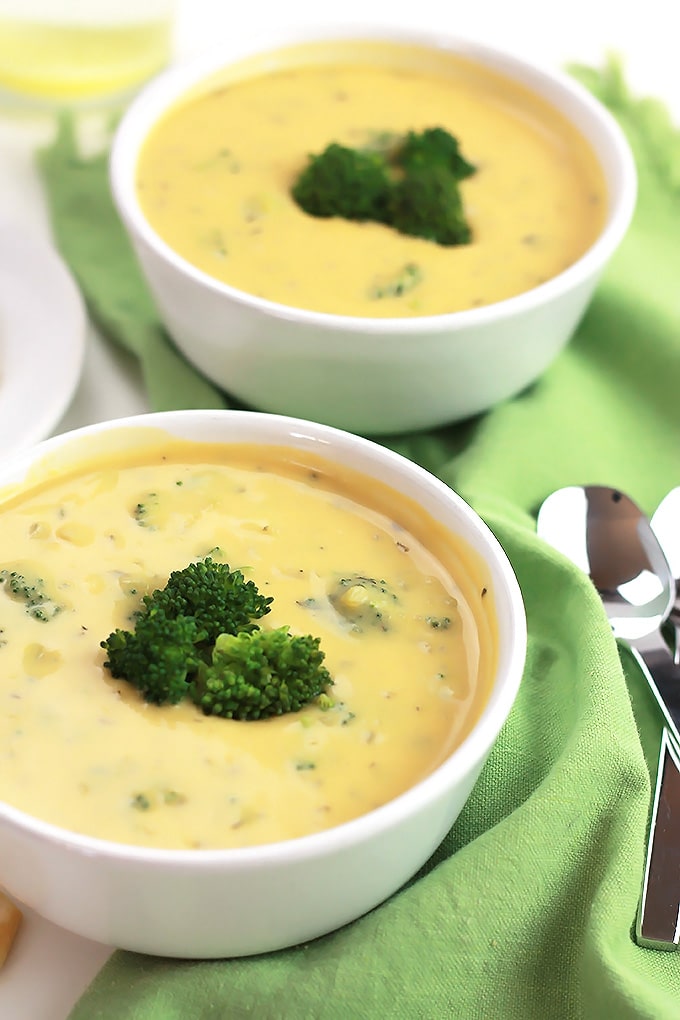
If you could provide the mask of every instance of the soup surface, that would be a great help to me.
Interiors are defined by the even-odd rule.
[[[6,495],[0,506],[0,626],[0,799],[41,818],[87,834],[126,843],[173,848],[207,848],[241,846],[297,837],[341,823],[385,803],[434,770],[464,737],[482,710],[490,688],[495,658],[493,603],[483,569],[474,556],[412,502],[349,470],[337,469],[316,458],[275,448],[206,446],[171,439],[135,453],[93,456],[90,464],[57,479],[44,478]],[[297,713],[247,723],[204,715],[189,701],[160,707],[144,702],[133,686],[109,676],[100,643],[115,627],[129,628],[143,593],[164,586],[170,572],[209,554],[243,570],[274,603],[262,627],[289,625],[293,632],[318,635],[335,685],[329,689],[334,705],[324,711],[314,703]],[[370,621],[353,622],[335,609],[332,596],[341,580],[356,575],[381,579],[395,597],[379,626]],[[38,584],[38,611],[11,594],[6,572],[13,571]]]
[[[242,290],[289,306],[354,316],[389,317],[432,315],[485,305],[521,293],[561,272],[585,252],[601,230],[607,208],[603,177],[589,146],[558,112],[521,87],[466,60],[415,48],[356,43],[285,51],[268,63],[247,62],[174,107],[153,130],[139,157],[137,183],[140,204],[152,226],[169,245],[197,268]],[[311,153],[319,153],[332,141],[359,148],[385,132],[400,134],[442,126],[458,138],[463,153],[478,169],[460,185],[473,243],[450,248],[401,234],[381,224],[316,218],[301,211],[289,191]],[[391,281],[415,264],[419,282],[400,296],[384,296]]]

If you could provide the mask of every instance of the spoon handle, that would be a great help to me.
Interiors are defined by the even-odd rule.
[[[640,666],[668,724],[663,730],[648,839],[645,871],[636,927],[636,940],[641,947],[675,952],[679,947],[680,932],[680,669],[659,630],[649,635],[630,642],[630,650]]]
[[[658,703],[677,745],[680,746],[680,666],[676,662],[661,633],[658,629],[650,635],[629,642],[633,654],[642,668],[651,689]]]
[[[680,754],[668,732],[663,730],[650,828],[642,894],[636,925],[636,940],[640,946],[660,950],[677,951],[680,940]]]

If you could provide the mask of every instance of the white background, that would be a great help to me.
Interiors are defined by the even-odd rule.
[[[563,0],[468,0],[464,3],[440,0],[342,0],[340,17],[330,5],[308,0],[247,0],[246,4],[223,0],[179,0],[177,59],[187,59],[237,32],[253,32],[270,23],[315,23],[396,24],[435,29],[482,40],[554,67],[574,59],[599,65],[610,51],[623,55],[633,92],[664,97],[680,124],[680,74],[677,61],[677,33],[672,22],[675,0]],[[109,950],[70,935],[28,913],[16,945],[0,977],[0,1020],[64,1020],[72,1005],[108,955]],[[146,409],[144,396],[133,365],[91,331],[83,379],[73,402],[58,430]],[[44,202],[23,138],[18,139],[0,122],[0,219],[10,216],[47,232]]]

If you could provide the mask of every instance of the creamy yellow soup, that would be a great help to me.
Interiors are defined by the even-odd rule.
[[[238,847],[298,837],[342,823],[382,805],[432,772],[467,734],[484,707],[492,681],[496,652],[493,599],[485,569],[465,545],[453,538],[414,503],[363,477],[310,456],[270,448],[205,446],[167,439],[135,453],[99,455],[75,471],[35,479],[23,489],[6,493],[0,511],[0,799],[38,817],[79,832],[125,843],[168,848]],[[189,701],[161,707],[146,703],[132,686],[109,675],[100,643],[115,627],[127,628],[143,594],[164,585],[170,572],[209,554],[243,570],[274,603],[262,627],[290,626],[293,633],[319,635],[333,681],[330,709],[311,703],[299,712],[257,721],[239,721],[205,716]],[[340,579],[357,576],[379,578],[396,597],[378,625],[354,621],[336,610],[333,597]],[[7,579],[12,571],[37,582],[38,607],[13,596]]]
[[[285,305],[352,316],[389,317],[432,315],[476,307],[514,296],[562,272],[586,251],[603,227],[607,203],[603,175],[588,144],[560,113],[522,87],[463,59],[416,48],[355,42],[299,48],[240,65],[177,104],[153,130],[139,157],[136,186],[143,211],[158,234],[187,261],[214,277],[244,291]],[[404,235],[382,224],[311,217],[300,209],[289,193],[309,154],[321,152],[332,141],[359,148],[384,132],[400,134],[436,126],[445,128],[458,138],[463,154],[478,170],[460,185],[473,243],[450,247]],[[418,282],[399,296],[379,296],[410,266],[417,266]]]

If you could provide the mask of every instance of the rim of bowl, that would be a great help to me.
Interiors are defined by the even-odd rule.
[[[124,222],[164,262],[202,286],[270,317],[319,326],[330,331],[360,332],[389,337],[396,333],[453,331],[512,316],[543,305],[600,271],[623,239],[634,213],[637,193],[637,176],[634,158],[623,131],[610,111],[575,79],[564,72],[535,63],[509,51],[468,37],[396,26],[340,24],[290,27],[262,34],[233,37],[226,44],[160,73],[132,101],[116,130],[111,149],[109,176],[113,199]],[[342,42],[381,42],[429,48],[477,62],[537,93],[567,119],[588,141],[602,170],[608,193],[609,207],[605,225],[589,248],[569,267],[529,291],[476,308],[425,316],[379,318],[315,311],[261,298],[208,275],[175,252],[148,223],[139,203],[134,182],[139,153],[151,127],[185,94],[229,66],[249,57],[264,56],[290,46]]]
[[[42,819],[0,800],[0,842],[3,824],[12,824],[28,835],[93,858],[177,868],[222,869],[259,866],[326,855],[344,847],[357,844],[389,830],[442,795],[453,784],[461,769],[474,767],[491,749],[517,697],[525,662],[527,639],[525,607],[517,578],[502,546],[480,516],[450,487],[416,463],[375,442],[334,427],[288,416],[245,410],[177,410],[127,416],[78,428],[50,438],[5,460],[0,468],[0,489],[23,480],[32,466],[54,451],[86,437],[119,430],[162,429],[182,439],[184,422],[222,422],[215,439],[206,442],[258,442],[295,447],[302,441],[321,446],[320,454],[334,461],[333,449],[351,449],[363,455],[358,472],[367,476],[367,461],[399,471],[406,480],[427,491],[431,500],[443,499],[451,505],[455,518],[463,518],[468,531],[475,532],[484,545],[484,561],[493,560],[498,609],[503,605],[508,615],[498,618],[500,650],[492,692],[470,732],[431,773],[380,807],[331,828],[296,838],[239,848],[181,849],[144,847],[81,834]],[[227,438],[228,423],[243,423],[250,435]],[[403,492],[393,481],[383,483]]]

